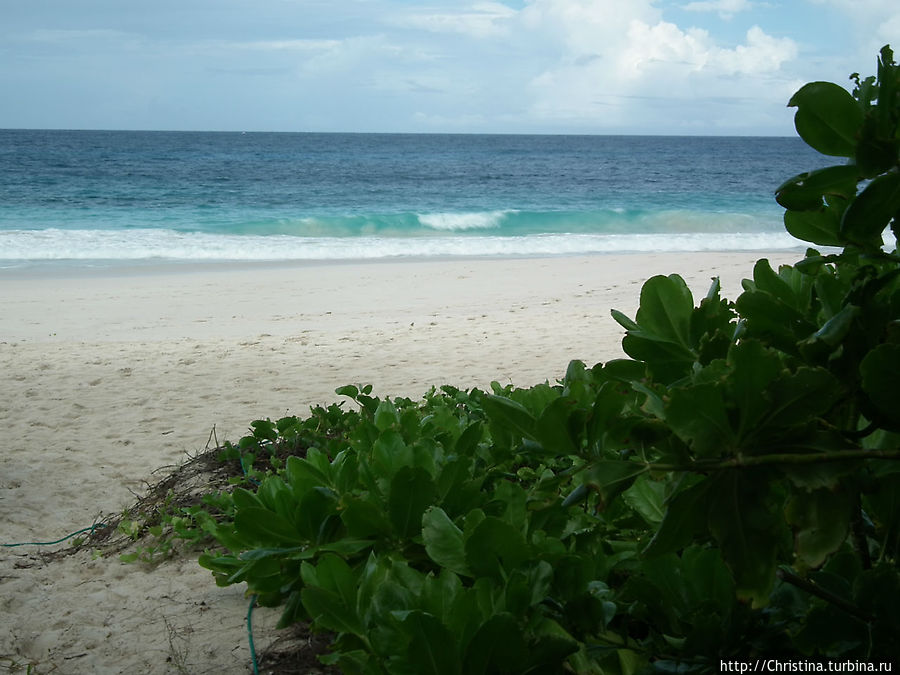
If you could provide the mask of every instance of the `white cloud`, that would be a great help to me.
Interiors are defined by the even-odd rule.
[[[265,40],[245,42],[237,42],[227,43],[227,47],[255,51],[286,51],[315,52],[334,49],[340,46],[341,41],[328,39],[292,39],[288,40]]]
[[[737,13],[751,9],[755,4],[747,0],[697,0],[682,6],[685,11],[706,12],[717,12],[721,18],[728,20],[732,18]]]
[[[505,22],[516,15],[516,11],[499,2],[481,2],[476,3],[461,11],[434,12],[425,10],[394,16],[389,22],[395,25],[423,30],[435,33],[455,33],[477,38],[485,38],[507,33]]]
[[[721,69],[726,74],[758,75],[778,72],[783,64],[796,58],[798,54],[797,44],[789,38],[777,38],[767,35],[759,26],[754,26],[747,31],[745,44],[736,46],[733,50],[718,50],[717,55]]]
[[[658,105],[665,99],[683,107],[680,114],[673,109],[668,121],[687,128],[703,114],[711,114],[706,102],[714,100],[722,116],[734,113],[734,106],[755,98],[755,105],[770,104],[782,109],[786,98],[784,67],[797,57],[798,49],[793,39],[772,37],[756,25],[747,31],[743,44],[722,47],[706,30],[680,27],[664,20],[649,2],[589,2],[585,0],[536,0],[528,8],[534,20],[551,21],[561,48],[556,62],[532,79],[533,113],[540,119],[580,120],[611,128],[632,126],[643,118],[659,118]],[[723,117],[717,121],[724,126],[729,122]]]
[[[715,20],[705,30],[665,20],[664,7],[733,14],[761,5],[763,0],[483,0],[359,0],[345,5],[309,0],[272,3],[282,11],[270,16],[249,11],[244,0],[239,11],[211,13],[201,0],[180,0],[191,21],[165,22],[154,12],[139,20],[124,10],[93,18],[74,14],[51,25],[69,30],[37,30],[50,25],[40,11],[16,28],[11,63],[47,90],[64,74],[72,83],[85,80],[83,73],[107,72],[121,98],[131,96],[129,84],[137,81],[163,100],[194,101],[193,127],[293,128],[277,110],[302,110],[304,128],[413,130],[426,129],[676,133],[680,130],[701,133],[788,130],[790,113],[784,105],[800,81],[865,69],[875,51],[866,51],[867,62],[854,55],[853,66],[822,69],[823,53],[797,22],[779,22],[780,36],[746,22],[744,37],[730,38],[717,34]],[[836,7],[864,25],[900,34],[900,13],[892,7],[896,0],[810,0],[830,5],[812,9],[832,16]],[[228,92],[244,92],[243,99],[254,103],[239,122],[230,122],[231,108],[208,103],[229,96]],[[180,118],[142,124],[165,127],[187,124]],[[20,78],[19,91],[28,92],[28,80]],[[799,61],[797,43],[802,41],[805,57]]]
[[[900,51],[900,7],[896,0],[811,0],[817,4],[831,5],[846,15],[846,24],[855,26],[862,39],[861,50],[866,53],[884,44],[891,43],[895,51]]]
[[[661,18],[661,13],[647,0],[632,0],[626,3],[619,0],[534,0],[521,11],[521,21],[538,39],[556,41],[567,53],[585,55],[609,50],[603,46],[619,44],[632,21],[655,22]]]
[[[308,59],[303,62],[303,71],[316,78],[327,77],[337,71],[352,73],[356,83],[378,64],[385,64],[402,58],[405,52],[403,48],[394,44],[383,36],[360,36],[338,41],[333,47],[316,52]]]

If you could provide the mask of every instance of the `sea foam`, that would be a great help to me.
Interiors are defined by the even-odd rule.
[[[496,210],[498,211],[480,212],[441,213],[418,214],[418,222],[425,227],[443,231],[460,231],[482,229],[490,229],[500,227],[502,220],[510,213],[516,212],[511,210]]]
[[[223,235],[155,229],[115,230],[76,230],[49,229],[0,232],[0,260],[13,261],[84,260],[254,261],[378,259],[412,257],[547,256],[648,252],[732,251],[788,250],[802,248],[802,244],[785,232],[723,233],[613,234],[540,234],[512,237],[498,236],[368,237],[301,237],[286,235]]]

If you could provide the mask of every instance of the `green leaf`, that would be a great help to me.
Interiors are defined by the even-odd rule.
[[[351,650],[328,654],[323,654],[318,656],[319,661],[323,664],[336,667],[338,672],[350,675],[372,675],[383,672],[378,666],[374,665],[376,659],[369,653],[362,649],[353,649]]]
[[[430,475],[424,468],[406,466],[400,469],[392,479],[388,501],[388,509],[389,517],[397,533],[404,538],[413,538],[421,533],[423,514],[428,506],[433,504],[436,494],[436,488]]]
[[[386,516],[382,503],[373,499],[354,497],[342,499],[340,517],[346,528],[349,537],[362,537],[374,536],[388,537],[391,532],[391,525]]]
[[[900,383],[900,344],[892,343],[885,343],[874,348],[865,356],[860,364],[860,372],[862,376],[862,387],[866,394],[879,411],[890,421],[892,429],[900,429],[900,403],[898,403],[898,383]]]
[[[483,426],[482,422],[476,421],[467,426],[458,438],[454,448],[455,453],[461,457],[469,457],[475,453],[484,435]]]
[[[851,304],[846,304],[838,312],[825,322],[821,328],[812,335],[798,343],[799,351],[809,362],[818,363],[822,362],[838,349],[855,324],[860,313],[860,308]]]
[[[626,315],[620,311],[612,308],[611,315],[619,324],[628,331],[635,331],[640,330],[640,326]]]
[[[236,529],[239,535],[264,546],[283,544],[300,544],[304,539],[295,527],[284,517],[270,510],[259,507],[247,507],[236,512],[234,520]]]
[[[332,553],[322,555],[315,567],[315,574],[317,585],[325,589],[337,593],[344,605],[348,607],[354,607],[356,603],[357,587],[356,578],[350,566],[340,557]]]
[[[384,431],[399,425],[400,418],[395,404],[389,400],[383,400],[378,405],[375,411],[374,418],[374,422],[379,431]]]
[[[753,432],[760,421],[769,410],[771,403],[765,392],[781,372],[783,366],[776,352],[765,347],[761,342],[748,339],[733,347],[729,352],[728,360],[734,369],[729,381],[740,418],[740,427],[739,434],[742,438]]]
[[[785,513],[788,524],[795,530],[795,564],[800,570],[819,567],[825,560],[843,544],[848,535],[851,515],[855,502],[852,495],[846,490],[836,491],[820,489],[811,492],[799,491],[794,493],[785,507]]]
[[[700,458],[722,456],[735,446],[736,435],[730,424],[726,410],[722,389],[718,384],[709,383],[671,390],[669,402],[665,409],[666,421],[677,436],[690,446],[693,452]]]
[[[664,339],[690,348],[690,321],[694,306],[692,295],[687,285],[679,275],[674,274],[667,276],[654,276],[647,281],[642,288],[640,298],[640,306],[637,312],[636,321],[641,330]]]
[[[835,376],[823,368],[805,368],[800,368],[794,373],[783,373],[771,386],[771,405],[765,420],[766,425],[776,427],[794,427],[799,426],[829,410],[841,393],[840,383]]]
[[[430,574],[425,576],[421,594],[422,608],[439,619],[459,637],[459,628],[455,622],[456,612],[461,598],[466,592],[459,577],[456,573],[444,567],[437,576]]]
[[[798,299],[794,290],[784,275],[790,276],[792,270],[783,266],[777,272],[773,270],[768,259],[763,258],[754,263],[753,274],[753,281],[755,289],[766,293],[772,296],[789,307],[796,309],[798,305]]]
[[[356,452],[348,450],[343,450],[335,456],[331,466],[332,482],[333,486],[338,493],[346,493],[351,491],[359,485],[359,457]]]
[[[630,487],[637,477],[648,470],[646,465],[624,460],[602,460],[594,463],[583,474],[582,483],[597,493],[600,501],[598,509],[606,508],[618,494]],[[571,496],[562,505],[567,506],[574,502],[575,497]]]
[[[504,570],[511,572],[529,557],[529,548],[521,532],[508,523],[493,516],[487,516],[476,526],[465,542],[466,561],[468,566],[476,575],[502,579]]]
[[[691,323],[692,344],[695,344],[699,363],[706,364],[717,358],[723,358],[734,341],[736,325],[734,321],[736,315],[731,302],[720,298],[720,282],[719,278],[714,278],[707,294],[692,312]]]
[[[328,483],[328,477],[318,468],[306,459],[291,454],[287,459],[285,467],[285,477],[297,496],[301,495],[317,486],[326,486]]]
[[[644,551],[644,555],[648,557],[657,556],[676,551],[688,545],[696,535],[705,530],[707,526],[709,509],[709,496],[715,484],[712,479],[707,478],[686,486],[680,490],[670,499],[660,526]]]
[[[816,327],[805,320],[800,312],[780,301],[770,293],[759,291],[746,291],[739,296],[736,302],[737,311],[745,318],[747,335],[758,339],[788,353],[795,353],[798,339],[806,338]],[[796,334],[802,332],[802,336]]]
[[[452,521],[440,507],[430,507],[425,512],[422,519],[423,531],[423,536],[426,552],[430,558],[440,566],[462,575],[471,575],[466,559],[465,547],[463,533]]]
[[[314,551],[310,555],[310,557],[315,554],[315,549],[311,549],[305,546],[296,546],[292,547],[266,548],[257,548],[241,553],[240,558],[241,562],[249,562],[270,557],[280,558],[289,557],[292,559],[297,559],[304,556],[304,552],[309,551]]]
[[[709,516],[709,529],[719,544],[724,558],[734,577],[739,597],[752,600],[754,608],[765,605],[775,581],[776,564],[783,520],[776,519],[765,503],[768,479],[762,472],[745,470],[724,472],[716,477],[714,490],[710,491]]]
[[[833,156],[854,157],[856,152],[856,139],[863,121],[863,114],[859,105],[847,91],[838,85],[828,82],[814,82],[805,85],[795,93],[788,103],[788,107],[797,107],[795,118],[795,127],[798,133],[805,142],[820,153]]]
[[[569,422],[578,402],[568,397],[558,397],[543,409],[535,425],[535,436],[545,449],[555,455],[569,455],[576,454],[576,448],[569,427]]]
[[[458,645],[455,637],[435,616],[419,610],[415,610],[408,613],[402,623],[403,628],[410,640],[407,650],[407,659],[414,672],[418,675],[457,675],[462,672]]]
[[[391,429],[382,432],[372,446],[372,466],[380,479],[390,481],[399,469],[413,464],[413,453],[404,441],[400,433],[395,430]]]
[[[824,208],[816,211],[801,211],[789,210],[785,212],[784,217],[785,228],[793,236],[801,240],[824,246],[841,246],[844,242],[840,234],[840,216],[834,209]]]
[[[232,493],[235,509],[237,512],[252,507],[265,509],[265,507],[257,495],[243,488],[237,487]]]
[[[652,609],[669,616],[677,622],[689,620],[702,607],[705,612],[715,612],[719,621],[728,619],[732,607],[735,603],[735,588],[729,572],[717,549],[690,545],[680,556],[670,554],[645,560],[641,564],[641,569],[648,581],[653,586],[656,596],[647,599]]]
[[[303,495],[296,511],[296,519],[297,527],[302,535],[308,540],[317,543],[327,540],[329,532],[328,527],[330,520],[336,515],[338,502],[333,493],[325,488],[314,488]]]
[[[798,211],[817,210],[823,206],[823,195],[839,196],[849,200],[855,195],[858,176],[858,168],[852,164],[830,167],[800,174],[788,180],[776,189],[776,201],[787,209]]]
[[[524,569],[518,569],[513,571],[507,580],[505,592],[505,606],[507,610],[517,615],[522,615],[528,612],[530,608],[546,600],[549,596],[554,577],[554,570],[547,561],[542,560]]]
[[[628,333],[622,340],[622,347],[626,354],[635,360],[645,362],[655,378],[664,383],[670,383],[687,375],[697,356],[693,351],[683,345],[653,336],[649,336],[642,332]]]
[[[665,514],[664,504],[666,483],[662,481],[654,481],[646,475],[641,475],[628,490],[623,493],[622,497],[627,504],[644,518],[649,524],[657,526],[662,522]]]
[[[896,560],[900,557],[900,520],[900,474],[895,473],[882,478],[878,481],[877,488],[873,493],[865,495],[863,503],[866,513],[871,519],[875,529],[875,535],[880,541],[884,557]]]
[[[528,410],[521,404],[506,397],[491,394],[485,396],[482,402],[483,409],[492,423],[509,431],[519,439],[524,438],[535,439],[534,434],[536,420]]]
[[[496,614],[483,623],[472,638],[466,650],[463,672],[469,675],[484,675],[488,673],[521,673],[527,664],[527,649],[524,637],[514,616],[506,612]]]
[[[263,441],[273,441],[277,439],[278,435],[276,424],[267,419],[265,420],[258,420],[251,422],[250,426],[254,437],[258,440]]]
[[[522,486],[509,480],[500,480],[496,484],[492,501],[500,507],[495,509],[488,505],[493,513],[524,533],[528,529],[529,517],[527,506],[528,494]]]
[[[578,644],[566,630],[555,621],[549,618],[544,618],[538,625],[535,631],[535,638],[529,649],[528,662],[536,672],[565,672],[562,667],[563,661],[570,655],[578,650]],[[546,665],[546,669],[538,667]]]
[[[857,146],[856,163],[862,175],[867,178],[872,178],[890,170],[897,163],[899,139],[880,137],[876,121],[871,117],[866,119],[862,129],[861,137]]]
[[[302,604],[316,627],[331,630],[340,633],[348,633],[364,637],[365,632],[361,621],[354,608],[345,604],[341,596],[336,592],[315,586],[307,586],[302,589],[301,596]]]
[[[675,274],[668,276],[654,276],[642,286],[640,303],[635,322],[631,322],[619,312],[613,312],[613,317],[629,330],[622,342],[623,350],[632,358],[646,363],[656,378],[668,383],[686,375],[697,356],[691,340],[691,322],[693,314],[693,299],[689,289],[681,277]]]
[[[880,247],[882,243],[882,234],[892,220],[900,214],[900,173],[893,172],[874,179],[849,205],[844,213],[841,223],[841,234],[847,239],[859,244]]]
[[[344,537],[334,541],[321,544],[316,549],[321,552],[332,552],[344,557],[354,556],[365,550],[370,549],[374,542],[369,539],[359,539]]]
[[[390,571],[390,562],[383,558],[379,558],[374,551],[370,552],[365,564],[362,568],[358,584],[357,603],[356,607],[363,620],[367,625],[373,620],[378,620],[378,609],[375,605],[378,592],[386,584]]]
[[[335,390],[335,393],[340,396],[346,396],[350,398],[355,400],[359,394],[359,390],[356,386],[352,385],[345,385],[340,387]]]

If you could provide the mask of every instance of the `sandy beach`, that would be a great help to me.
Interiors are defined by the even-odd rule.
[[[0,544],[51,541],[122,510],[169,469],[206,447],[213,428],[218,441],[240,439],[252,420],[304,414],[312,404],[336,401],[336,386],[372,382],[378,395],[419,396],[433,385],[487,388],[492,380],[524,386],[560,377],[571,359],[594,363],[620,357],[622,330],[608,314],[612,307],[634,316],[642,281],[655,274],[681,273],[699,300],[714,276],[721,276],[724,296],[734,299],[760,253],[704,253],[489,260],[484,259],[315,264],[227,264],[114,267],[103,269],[48,267],[0,270],[0,420],[5,437],[0,475]],[[0,548],[0,669],[37,673],[245,673],[251,671],[242,588],[220,589],[193,558],[170,560],[154,568],[93,556],[88,550],[56,561],[43,560],[41,551],[66,548],[63,543],[52,547],[22,546]],[[274,639],[275,611],[256,610],[253,629],[258,650]],[[797,261],[801,252],[767,255],[774,265]]]

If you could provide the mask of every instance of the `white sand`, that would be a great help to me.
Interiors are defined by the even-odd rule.
[[[4,434],[0,474],[0,544],[53,540],[127,507],[147,484],[163,476],[155,470],[176,464],[205,446],[214,426],[218,440],[238,440],[253,419],[306,413],[310,404],[337,401],[334,388],[349,383],[374,383],[376,394],[418,396],[434,384],[487,387],[492,379],[524,386],[561,377],[571,358],[593,363],[619,357],[622,331],[608,313],[614,307],[634,316],[641,282],[655,274],[682,273],[699,301],[713,276],[721,275],[725,296],[734,299],[758,254],[647,255],[515,260],[474,260],[316,265],[226,265],[145,267],[88,271],[68,269],[0,270],[0,420]],[[210,575],[190,559],[167,562],[152,570],[82,553],[60,561],[42,562],[39,547],[0,548],[0,666],[34,664],[34,673],[169,673],[246,673],[249,667],[243,588],[217,589]],[[257,610],[254,615],[257,649],[271,641],[277,612]],[[799,252],[770,255],[773,265],[799,260]]]

